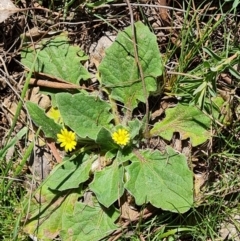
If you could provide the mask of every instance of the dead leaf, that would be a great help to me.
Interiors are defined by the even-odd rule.
[[[15,115],[17,108],[17,100],[13,100],[11,96],[9,97],[4,99],[3,104],[3,105],[7,111],[7,113],[8,119],[12,121]],[[25,121],[26,117],[26,115],[23,110],[21,110],[20,115],[18,119],[18,124],[20,124],[20,128],[19,126],[20,129],[22,125]]]
[[[40,88],[38,87],[33,87],[35,88],[29,89],[28,94],[28,99],[32,102],[38,104],[38,106],[44,109],[45,110],[46,110],[51,106],[51,102],[50,97],[41,93],[40,92]]]
[[[169,6],[168,5],[166,0],[158,0],[159,5],[162,6],[164,6],[161,8],[160,6],[159,10],[159,14],[161,19],[164,23],[168,23],[169,25],[169,17],[168,10],[165,8],[164,7]]]
[[[231,214],[227,219],[229,220],[224,220],[222,224],[221,225],[219,232],[221,237],[221,240],[231,240],[240,241],[240,234],[238,228],[240,224],[240,215],[236,214]]]
[[[151,120],[155,120],[156,118],[161,116],[164,113],[167,108],[174,107],[176,105],[174,100],[170,97],[171,98],[167,97],[165,98],[163,98],[161,103],[160,104],[159,109],[155,111],[151,114]]]
[[[139,216],[139,211],[135,210],[134,206],[132,206],[133,197],[129,194],[125,193],[120,199],[121,209],[121,218],[124,219],[132,221],[137,219],[136,218]]]
[[[7,86],[7,84],[5,80],[5,77],[1,77],[0,80],[0,90],[4,90]],[[0,15],[0,17],[1,17],[1,16]]]
[[[0,5],[0,23],[4,21],[13,14],[19,11],[20,11],[20,9],[16,7],[15,6],[10,0],[1,0]]]
[[[97,68],[105,55],[105,49],[111,46],[112,42],[115,40],[116,36],[111,36],[109,33],[108,35],[110,36],[105,36],[101,37],[97,43],[93,43],[90,48],[89,53],[90,51],[90,64],[96,66]]]
[[[207,180],[208,176],[206,172],[204,173],[202,173],[194,174],[194,187],[195,197],[195,201],[201,202],[199,201],[202,199],[203,195],[201,192],[201,188],[203,187]]]

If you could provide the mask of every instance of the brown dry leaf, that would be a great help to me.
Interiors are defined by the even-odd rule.
[[[194,179],[195,179],[194,183],[195,199],[196,201],[200,201],[202,197],[203,194],[201,192],[201,188],[203,187],[207,180],[208,175],[206,174],[208,173],[200,173],[198,174],[194,174]]]
[[[220,240],[229,240],[240,241],[240,234],[238,228],[240,224],[240,215],[238,214],[231,214],[227,219],[222,222],[220,228],[219,232],[222,239]],[[238,212],[236,209],[236,213]]]
[[[121,218],[132,221],[137,219],[136,218],[139,216],[139,212],[136,210],[134,208],[131,203],[132,203],[132,197],[128,194],[124,194],[121,198],[120,200],[121,204]]]
[[[51,106],[51,102],[50,97],[39,92],[40,90],[40,88],[38,87],[34,87],[31,89],[29,89],[28,94],[28,99],[32,102],[38,104],[39,107],[45,110],[46,110]]]
[[[169,19],[168,10],[165,8],[161,8],[160,6],[159,11],[160,18],[166,23],[169,23]],[[168,6],[168,4],[166,0],[158,0],[159,5],[164,6]]]
[[[4,90],[7,86],[7,84],[5,80],[5,77],[1,77],[0,80],[0,90]],[[0,17],[1,19],[1,15]]]
[[[19,11],[20,11],[20,9],[16,7],[15,6],[10,0],[1,0],[0,3],[0,23],[4,21],[13,14]]]
[[[176,105],[171,97],[165,97],[167,98],[163,98],[161,102],[158,110],[154,111],[151,115],[151,120],[157,119],[156,118],[161,116],[165,111],[167,108],[174,107]]]
[[[111,36],[110,33],[107,33],[108,36],[105,36],[101,37],[97,43],[93,43],[90,48],[89,53],[90,51],[90,64],[96,66],[97,68],[105,55],[105,49],[111,46],[111,45],[116,38],[116,36]]]
[[[3,105],[7,111],[7,115],[9,120],[12,120],[13,119],[17,109],[17,100],[12,100],[12,99],[11,95],[10,97],[5,98],[3,102]],[[18,119],[21,122],[18,122],[18,124],[23,123],[25,122],[26,116],[26,115],[23,110],[21,110],[20,115]]]
[[[122,213],[121,217],[127,220],[133,221],[137,219],[136,218],[139,216],[139,212],[131,208],[128,203],[125,202],[122,206],[121,209]]]

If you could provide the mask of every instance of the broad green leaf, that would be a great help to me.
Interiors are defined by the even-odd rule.
[[[146,97],[143,90],[143,85],[134,54],[132,27],[127,27],[124,31],[119,33],[115,41],[106,51],[106,55],[99,67],[99,69],[101,76],[102,85],[107,88],[111,89],[111,97],[125,104],[126,107],[132,110],[136,107],[139,101],[146,102]],[[163,70],[163,66],[155,35],[149,31],[148,27],[138,21],[135,25],[139,60],[143,71],[144,79],[148,94],[157,90],[157,83],[156,78],[162,75]]]
[[[67,160],[64,164],[52,171],[51,175],[49,177],[49,186],[51,189],[61,191],[69,189],[78,188],[80,184],[88,180],[91,167],[92,163],[95,159],[97,157],[93,156],[90,156],[86,154],[80,154],[75,158],[71,161]]]
[[[132,147],[128,146],[130,147],[126,147],[123,149],[118,151],[116,156],[116,160],[117,162],[122,164],[123,163],[124,163],[125,166],[127,164],[123,162],[126,162],[130,163],[129,162],[129,160],[131,160],[133,154],[133,150]]]
[[[116,149],[120,147],[116,144],[115,144],[113,140],[110,131],[105,128],[101,128],[101,130],[99,132],[97,136],[96,143],[98,143],[103,148],[107,150]]]
[[[53,193],[49,190],[48,185],[44,185],[40,188],[39,188],[35,196],[38,200],[38,202],[32,202],[30,206],[31,210],[27,214],[30,218],[27,222],[24,228],[25,232],[34,236],[38,238],[38,240],[50,241],[57,237],[60,231],[65,224],[62,220],[64,219],[65,215],[72,215],[74,209],[74,205],[77,201],[80,196],[78,192],[58,193]]]
[[[31,102],[27,102],[26,105],[33,122],[36,125],[42,129],[46,137],[56,139],[58,132],[59,134],[61,130],[61,126],[58,124],[54,122],[54,120],[46,116],[46,115],[43,109],[42,109],[36,104]]]
[[[105,155],[105,159],[109,162],[109,160],[113,160],[116,156],[119,151],[118,149],[112,149],[108,151],[107,151]]]
[[[38,48],[42,50],[39,53],[37,61],[35,67],[35,71],[45,73],[64,80],[71,83],[78,84],[81,79],[85,80],[91,77],[90,75],[80,62],[88,58],[78,46],[70,45],[67,36],[61,35],[50,39],[44,39],[40,44],[39,42],[37,46],[24,48],[21,53],[21,60],[22,64],[29,68],[30,68],[32,64],[35,57],[35,49]]]
[[[140,132],[143,127],[143,122],[142,122],[137,119],[133,120],[128,122],[128,126],[130,130],[130,139],[132,140],[136,137],[141,134]]]
[[[211,121],[209,117],[202,113],[202,111],[195,107],[186,105],[178,104],[175,108],[171,108],[166,110],[166,117],[162,121],[155,124],[153,128],[150,132],[150,135],[153,136],[159,135],[165,139],[170,141],[174,132],[180,132],[181,139],[185,139],[189,138],[193,146],[196,146],[203,143],[210,138],[210,132],[209,132]]]
[[[124,187],[134,196],[137,205],[141,205],[149,202],[155,207],[170,211],[183,213],[190,209],[193,203],[193,176],[187,165],[187,161],[184,155],[176,153],[171,147],[166,147],[166,153],[162,154],[158,151],[154,151],[154,152],[147,150],[134,151],[131,159],[132,163],[128,166],[126,168],[129,178]]]
[[[77,133],[79,137],[84,138],[88,137],[96,141],[97,135],[102,127],[106,127],[108,129],[110,126],[109,122],[114,118],[110,112],[111,107],[108,103],[82,93],[77,94],[73,95],[66,93],[58,93],[56,97],[57,104],[61,114],[64,123]]]
[[[34,197],[30,206],[31,210],[28,214],[30,218],[25,226],[24,231],[37,237],[42,240],[52,240],[58,235],[60,230],[62,230],[64,224],[62,221],[65,215],[72,215],[74,209],[74,205],[78,200],[81,195],[81,188],[77,189],[80,183],[88,179],[89,167],[91,160],[87,154],[85,157],[86,161],[84,162],[84,157],[81,155],[70,161],[67,161],[61,165],[56,167],[38,189],[35,195],[36,199]],[[68,190],[64,192],[60,192],[52,189],[64,190],[65,189],[69,189],[71,188],[75,188],[74,191]],[[81,178],[78,172],[80,172],[83,176]],[[30,202],[27,199],[26,202]],[[66,168],[66,171],[63,169]]]
[[[106,207],[108,207],[121,197],[124,191],[123,182],[124,171],[122,165],[118,165],[118,164],[119,163],[115,162],[110,166],[106,167],[102,170],[98,172],[96,172],[94,176],[94,180],[90,183],[89,187],[95,194],[99,202]]]
[[[119,212],[113,207],[107,209],[97,204],[93,207],[88,206],[80,202],[75,204],[75,210],[73,215],[64,215],[63,220],[64,226],[60,234],[61,239],[65,241],[98,241],[110,234],[118,228],[114,223],[119,216]]]

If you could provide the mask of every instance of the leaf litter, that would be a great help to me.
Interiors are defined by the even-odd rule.
[[[13,14],[19,11],[22,11],[19,8],[15,7],[15,5],[10,1],[12,0],[1,0],[0,5],[0,23],[4,21],[8,18]]]

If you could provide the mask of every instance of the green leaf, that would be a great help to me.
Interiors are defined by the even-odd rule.
[[[110,234],[118,228],[114,223],[119,216],[119,212],[113,207],[106,209],[101,206],[97,204],[93,207],[88,206],[80,202],[75,204],[75,210],[73,215],[64,215],[63,219],[64,225],[63,229],[60,234],[61,239],[65,241],[98,241]]]
[[[46,116],[46,115],[43,109],[42,109],[36,104],[31,102],[27,102],[26,105],[33,122],[35,123],[39,128],[40,126],[44,133],[47,138],[51,138],[56,139],[58,132],[59,134],[61,130],[61,126],[58,124],[54,122],[54,120]]]
[[[89,175],[92,163],[96,158],[95,156],[90,156],[86,154],[80,154],[75,158],[71,161],[67,160],[64,164],[52,171],[51,175],[49,177],[49,186],[51,189],[61,191],[74,188],[78,188],[80,184],[88,180],[89,179]]]
[[[103,148],[107,150],[116,149],[120,147],[116,144],[114,142],[112,138],[111,133],[107,129],[103,127],[99,132],[97,136],[96,143],[98,143]]]
[[[235,10],[240,3],[239,0],[234,0],[232,5],[232,9],[234,9]]]
[[[5,146],[4,145],[2,149],[0,149],[0,160],[4,159],[7,153],[8,149],[14,146],[27,132],[27,127],[23,127],[16,135],[14,138],[10,139],[10,140]]]
[[[193,146],[199,145],[203,143],[210,138],[210,132],[209,132],[211,121],[209,117],[204,114],[197,107],[179,104],[175,108],[167,109],[166,112],[166,116],[162,121],[155,124],[153,128],[150,132],[150,135],[153,136],[159,135],[165,139],[170,141],[174,132],[180,132],[181,139],[185,139],[189,138]]]
[[[233,75],[238,81],[240,79],[240,75],[238,71],[236,70],[231,66],[229,66],[229,69],[228,69],[231,75]]]
[[[203,47],[203,51],[205,52],[211,57],[215,60],[219,62],[220,61],[222,60],[220,56],[219,56],[215,53],[209,48],[205,47]]]
[[[84,138],[88,137],[93,140],[96,140],[97,136],[99,132],[102,127],[111,128],[109,123],[113,118],[112,114],[109,111],[111,107],[108,103],[90,96],[81,93],[73,95],[66,93],[58,93],[56,97],[57,104],[61,114],[64,123],[77,133],[79,137]]]
[[[203,83],[199,85],[197,89],[193,92],[193,95],[196,95],[197,93],[205,91],[206,88],[208,83],[207,81],[203,81],[205,82],[201,82]]]
[[[139,135],[141,130],[143,127],[143,122],[142,122],[137,119],[133,120],[128,122],[128,126],[130,130],[130,139],[132,140]]]
[[[155,207],[170,211],[183,213],[190,209],[193,203],[193,179],[192,174],[187,165],[187,161],[185,156],[174,151],[171,147],[166,147],[166,153],[162,154],[158,151],[153,152],[146,150],[135,151],[132,156],[131,160],[132,162],[129,166],[125,167],[130,178],[125,185],[125,187],[134,197],[137,205],[141,205],[149,202]]]
[[[124,191],[123,182],[124,171],[122,165],[118,165],[118,164],[119,163],[115,162],[110,166],[106,167],[102,170],[98,172],[96,172],[94,176],[94,180],[90,183],[89,187],[95,194],[99,202],[105,206],[106,207],[108,207],[121,197]]]
[[[71,215],[74,210],[74,205],[77,201],[80,196],[78,192],[68,192],[66,197],[63,193],[54,194],[50,191],[46,182],[41,188],[40,187],[35,195],[39,202],[32,202],[30,208],[31,208],[30,213],[28,209],[27,214],[30,218],[27,222],[24,228],[25,232],[34,236],[38,238],[38,240],[50,241],[57,237],[60,231],[64,225],[64,219],[65,215]],[[30,200],[26,200],[27,204]]]
[[[35,72],[40,72],[48,74],[62,79],[66,81],[71,83],[78,84],[81,79],[85,80],[90,78],[90,75],[80,62],[89,58],[84,55],[83,51],[77,46],[70,45],[67,36],[61,35],[50,39],[45,39],[36,47],[42,49],[39,53],[35,67]],[[33,47],[28,47],[23,49],[21,53],[21,60],[22,64],[30,68],[33,62],[35,55],[35,50],[36,46]]]
[[[125,104],[126,107],[132,110],[136,107],[139,101],[146,102],[146,97],[143,90],[143,85],[135,58],[134,54],[132,28],[128,27],[124,31],[119,33],[115,41],[106,51],[106,55],[99,67],[99,70],[101,74],[101,79],[103,86],[112,89],[111,97]],[[157,85],[156,78],[162,74],[163,70],[163,66],[155,35],[149,31],[149,29],[142,22],[137,22],[135,25],[139,60],[142,68],[146,87],[148,94],[157,90]]]
[[[65,215],[72,215],[74,210],[74,206],[78,199],[81,195],[81,188],[78,188],[80,183],[86,181],[89,177],[89,172],[91,167],[92,159],[87,155],[80,155],[70,161],[68,160],[60,166],[57,166],[51,174],[43,183],[40,188],[36,191],[35,198],[32,200],[30,213],[26,213],[31,217],[25,226],[24,230],[29,234],[31,234],[42,240],[52,240],[59,235],[60,230],[62,230],[65,223],[62,221]],[[52,191],[52,189],[64,190],[68,188],[67,192]],[[76,188],[73,190],[68,190],[72,188]],[[27,204],[30,200],[26,200]]]

